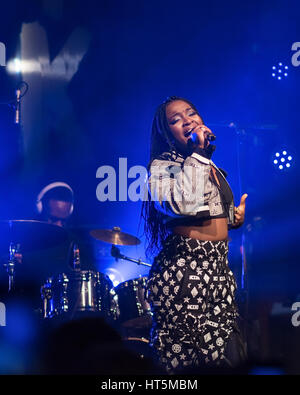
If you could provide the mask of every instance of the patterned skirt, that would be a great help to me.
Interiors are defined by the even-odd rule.
[[[153,315],[153,324],[151,330],[150,343],[158,357],[159,364],[169,373],[175,372],[203,364],[217,366],[225,361],[224,353],[228,339],[234,328],[238,330],[236,322],[238,314],[234,296],[236,288],[236,282],[232,272],[228,266],[228,241],[203,241],[189,238],[178,235],[169,235],[165,241],[162,249],[156,257],[150,270],[147,288],[149,300]]]

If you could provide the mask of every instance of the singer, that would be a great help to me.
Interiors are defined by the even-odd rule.
[[[239,327],[239,315],[235,299],[236,281],[228,265],[228,229],[240,227],[244,223],[246,194],[242,195],[240,206],[234,207],[233,195],[224,171],[219,168],[210,160],[215,148],[210,142],[216,138],[206,125],[192,102],[173,95],[159,106],[153,119],[151,140],[148,185],[148,201],[144,202],[142,213],[145,223],[145,234],[148,240],[147,255],[156,252],[149,274],[147,289],[153,315],[153,322],[151,330],[151,344],[161,366],[169,374],[201,371],[201,366],[210,367],[235,367],[244,362],[246,357],[244,345]],[[192,168],[197,170],[198,179],[191,177],[187,171]],[[199,195],[195,195],[194,191],[198,184],[202,184]]]

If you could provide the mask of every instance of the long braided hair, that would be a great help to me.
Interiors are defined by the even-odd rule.
[[[200,115],[194,105],[188,100],[184,98],[176,96],[170,96],[163,103],[159,105],[155,113],[152,124],[150,151],[150,160],[148,166],[148,170],[149,172],[152,161],[163,153],[173,151],[176,155],[183,154],[178,146],[177,146],[169,127],[166,115],[166,107],[172,102],[180,100],[185,102],[190,105],[192,109]],[[147,258],[149,258],[159,251],[164,240],[169,235],[169,230],[163,222],[162,219],[162,215],[155,207],[155,203],[151,198],[149,191],[148,192],[148,199],[143,201],[141,217],[144,221],[144,233],[147,239],[146,254]]]

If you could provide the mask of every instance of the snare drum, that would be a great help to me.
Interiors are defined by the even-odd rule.
[[[119,316],[119,320],[122,325],[129,328],[131,327],[140,328],[150,327],[152,322],[152,316],[149,303],[146,301],[145,292],[147,277],[138,278],[126,281],[118,285],[115,289],[118,298]]]
[[[94,312],[100,313],[105,317],[117,320],[118,314],[117,298],[111,280],[105,274],[88,270],[85,271],[75,270],[70,272],[58,274],[57,276],[49,278],[41,288],[42,306],[43,318],[50,318],[64,314],[73,317],[75,313],[84,312]]]

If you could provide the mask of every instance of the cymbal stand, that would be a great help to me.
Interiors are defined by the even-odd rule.
[[[79,247],[74,241],[73,246],[73,269],[77,271],[80,271],[81,268],[80,253]]]
[[[139,264],[137,265],[142,265],[146,266],[151,267],[151,264],[146,263],[141,261],[140,259],[138,260],[128,257],[120,253],[119,247],[118,249],[115,245],[112,245],[111,252],[111,254],[114,258],[119,259],[127,260]]]

